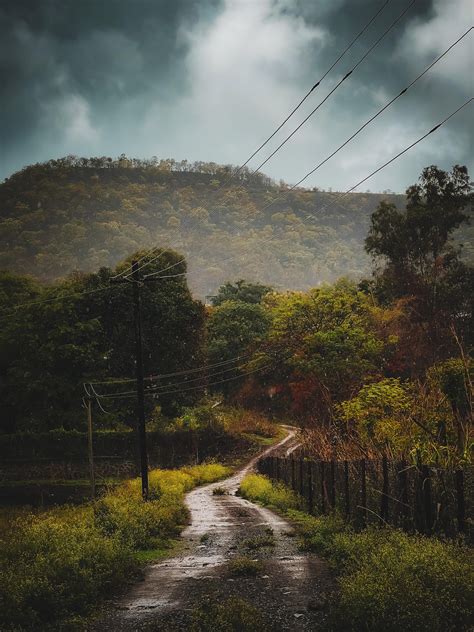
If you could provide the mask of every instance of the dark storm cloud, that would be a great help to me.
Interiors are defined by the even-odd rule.
[[[0,178],[26,164],[69,153],[96,155],[125,153],[145,157],[153,155],[236,163],[242,161],[322,73],[383,2],[374,0],[78,0],[0,0]],[[403,20],[305,128],[264,169],[274,177],[295,181],[355,130],[357,126],[400,90],[473,22],[471,0],[419,0]],[[439,121],[472,93],[472,33],[438,67],[349,147],[310,180],[311,185],[345,188]],[[434,139],[366,186],[401,190],[414,179],[424,164],[436,163],[448,168],[454,162],[469,163],[473,150],[469,128],[470,112],[464,112]],[[396,16],[409,1],[391,0],[379,18],[312,96],[295,123],[311,110]]]

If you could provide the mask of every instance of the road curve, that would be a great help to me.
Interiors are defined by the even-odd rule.
[[[298,429],[285,427],[288,434],[285,438],[256,457],[228,479],[192,490],[185,499],[190,513],[190,524],[182,533],[184,551],[175,557],[149,566],[146,570],[144,580],[134,585],[129,591],[94,629],[133,630],[165,630],[169,624],[173,630],[186,630],[189,626],[189,614],[206,595],[221,599],[231,595],[247,599],[267,614],[275,630],[317,630],[324,619],[321,595],[330,582],[329,572],[324,563],[316,557],[299,552],[290,523],[268,510],[235,495],[243,478],[254,469],[258,458],[274,452],[286,452],[298,445],[295,436]],[[264,570],[259,577],[239,579],[230,578],[226,565],[234,557],[248,554],[244,547],[249,538],[269,532],[273,532],[275,544],[271,549],[252,551],[249,556],[262,561]],[[212,492],[218,487],[226,491],[217,496]]]

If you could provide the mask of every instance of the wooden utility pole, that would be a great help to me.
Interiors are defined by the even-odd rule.
[[[133,305],[135,341],[136,378],[137,394],[137,421],[136,428],[138,443],[138,450],[140,465],[140,471],[142,487],[142,495],[144,500],[148,500],[149,487],[148,480],[148,460],[146,440],[145,417],[144,377],[143,360],[142,333],[141,306],[141,288],[143,284],[139,277],[138,270],[138,261],[134,260],[132,263],[132,270],[130,276],[115,279],[111,279],[111,282],[117,282],[121,283],[126,282],[133,284]]]
[[[92,424],[91,398],[89,396],[87,399],[87,406],[86,406],[88,422],[88,449],[89,467],[91,490],[91,494],[92,500],[95,500],[95,477],[94,464],[93,447]]]
[[[142,495],[145,501],[148,499],[148,464],[147,445],[145,423],[144,373],[143,366],[142,330],[141,315],[141,297],[140,295],[141,283],[138,277],[138,262],[133,260],[132,265],[133,292],[134,306],[134,319],[136,354],[136,371],[137,393],[137,405],[138,439],[140,458],[140,464],[142,487]]]

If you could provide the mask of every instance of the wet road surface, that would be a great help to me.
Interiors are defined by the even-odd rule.
[[[300,552],[290,523],[272,512],[235,495],[243,478],[255,467],[256,457],[229,479],[198,488],[187,494],[186,503],[190,512],[190,524],[183,532],[184,550],[175,557],[147,567],[143,581],[137,583],[91,630],[143,630],[160,632],[188,630],[193,611],[205,600],[209,598],[218,602],[232,596],[246,600],[263,613],[272,630],[322,630],[326,615],[325,593],[332,585],[331,575],[325,563],[313,555]],[[232,558],[250,558],[261,562],[261,569],[255,577],[235,577],[229,571],[228,564]],[[263,454],[291,452],[297,444],[294,429],[287,428],[288,435],[283,441],[265,451]],[[248,549],[249,544],[266,536],[273,536],[273,545]],[[213,493],[216,488],[225,493],[217,495]]]

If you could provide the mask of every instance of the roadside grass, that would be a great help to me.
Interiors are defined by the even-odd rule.
[[[274,547],[276,543],[273,534],[269,533],[264,533],[266,534],[261,534],[254,537],[246,539],[242,542],[242,546],[250,550],[257,550],[261,548],[270,547]]]
[[[333,630],[379,632],[465,632],[471,629],[474,619],[474,558],[472,550],[460,541],[451,542],[417,535],[410,535],[391,527],[369,528],[357,533],[338,516],[312,516],[297,509],[298,497],[287,487],[285,502],[276,503],[274,497],[281,498],[281,485],[273,485],[267,477],[249,474],[242,483],[242,495],[251,500],[277,508],[295,525],[304,549],[316,552],[328,559],[338,575],[339,589],[335,605],[331,610],[330,624]]]
[[[256,474],[250,474],[245,477],[241,483],[239,491],[240,495],[249,500],[255,500],[268,506],[284,512],[290,509],[299,509],[302,505],[302,501],[294,492],[284,485],[280,483],[273,483],[266,477]]]
[[[232,559],[228,562],[227,567],[230,573],[235,576],[255,576],[263,570],[263,565],[261,561],[252,559],[247,556],[240,556]]]
[[[58,621],[86,614],[95,603],[129,581],[142,563],[164,556],[189,516],[183,501],[185,493],[197,485],[218,480],[229,474],[229,468],[213,463],[174,470],[155,470],[150,473],[150,501],[146,503],[142,500],[139,479],[127,481],[110,491],[94,504],[54,509],[40,513],[12,512],[12,519],[3,519],[0,534],[0,630],[23,630],[52,629]]]
[[[219,603],[209,597],[201,606],[193,611],[190,632],[257,632],[265,632],[269,629],[265,620],[259,610],[247,601],[239,598],[231,597]]]
[[[227,495],[228,493],[228,491],[223,487],[219,486],[215,488],[214,488],[212,493],[214,494],[212,495],[218,496]]]

